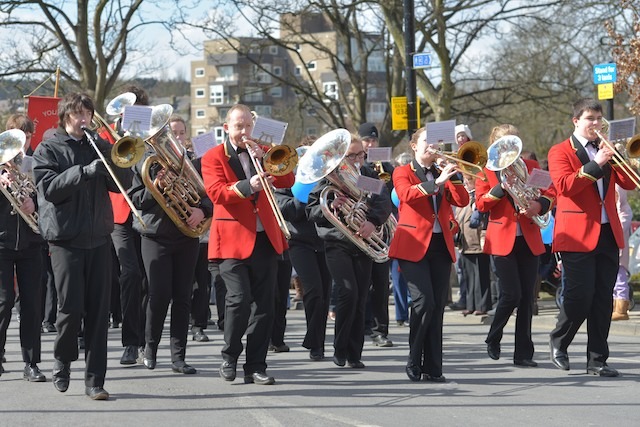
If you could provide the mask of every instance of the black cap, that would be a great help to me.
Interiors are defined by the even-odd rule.
[[[370,123],[365,123],[359,126],[358,132],[361,138],[368,138],[372,137],[375,138],[379,138],[378,130],[374,124]]]

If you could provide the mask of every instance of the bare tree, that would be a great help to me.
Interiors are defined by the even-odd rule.
[[[17,36],[5,39],[2,48],[3,56],[0,62],[0,77],[35,78],[52,75],[59,66],[62,82],[61,90],[82,90],[91,95],[100,111],[106,97],[114,87],[119,77],[136,59],[141,60],[143,51],[152,52],[152,47],[140,41],[143,29],[155,25],[166,26],[164,22],[143,15],[143,4],[157,9],[161,8],[162,1],[124,0],[77,0],[75,8],[64,1],[18,0],[14,1],[0,1],[0,28]],[[136,74],[140,75],[149,69],[140,68]]]

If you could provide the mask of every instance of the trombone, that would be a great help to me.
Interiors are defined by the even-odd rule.
[[[480,177],[483,181],[487,181],[486,175],[483,169],[487,162],[487,157],[486,150],[481,143],[474,141],[468,141],[459,148],[457,152],[447,152],[442,149],[435,150],[435,154],[439,157],[442,158],[457,165],[460,173],[470,175],[477,178],[478,177],[477,172],[481,173]]]
[[[613,144],[603,135],[608,132],[609,122],[603,118],[603,131],[593,128],[592,130],[605,145],[613,152],[613,156],[611,160],[625,172],[636,186],[636,188],[640,188],[640,176],[627,160],[627,158],[617,150]],[[629,158],[635,158],[640,157],[640,133],[630,138],[626,145],[625,150]]]

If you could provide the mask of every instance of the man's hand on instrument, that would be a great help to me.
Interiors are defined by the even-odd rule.
[[[530,201],[529,203],[529,207],[525,210],[521,210],[520,213],[525,216],[529,218],[531,218],[537,215],[541,212],[542,207],[540,203],[536,201]]]
[[[194,228],[203,220],[205,216],[203,211],[199,208],[192,208],[191,213],[189,217],[186,222],[189,227]]]
[[[34,211],[35,213],[35,204],[32,198],[28,197],[24,199],[22,204],[21,209],[26,215],[31,215]]]
[[[261,181],[259,176],[256,174],[257,175],[253,175],[250,179],[250,184],[253,191],[254,192],[260,191],[264,189],[264,188]],[[266,172],[262,172],[262,176],[265,181],[270,185],[272,185],[275,180],[275,177]]]
[[[1,174],[0,175],[0,184],[5,187],[5,188],[10,186],[12,183],[11,174],[9,173],[3,173]]]
[[[87,179],[91,179],[101,175],[105,176],[109,174],[104,163],[99,159],[94,159],[91,163],[83,167],[83,173]]]
[[[368,239],[375,230],[375,227],[371,222],[367,221],[363,222],[358,230],[356,234],[364,239]]]
[[[331,204],[331,208],[336,211],[340,209],[348,200],[347,196],[341,195],[337,197],[336,197]]]
[[[594,158],[594,161],[601,167],[610,161],[614,155],[614,151],[610,149],[608,145],[603,142],[600,143],[599,149]]]
[[[436,185],[442,185],[454,175],[458,172],[457,167],[454,163],[447,162],[443,162],[440,164],[442,168],[441,173],[435,181]]]
[[[253,157],[259,160],[263,159],[264,153],[264,152],[260,146],[254,141],[246,137],[243,138],[247,149]]]

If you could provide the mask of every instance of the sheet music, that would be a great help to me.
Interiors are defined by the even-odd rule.
[[[359,175],[356,184],[357,187],[370,193],[380,195],[385,185],[385,182],[379,179],[368,177],[363,175]]]
[[[427,134],[426,139],[427,144],[450,143],[456,142],[455,129],[456,124],[455,120],[449,120],[445,121],[427,123],[426,130]]]
[[[208,150],[218,145],[219,145],[215,137],[214,130],[209,132],[195,136],[191,139],[192,145],[195,153],[198,158],[203,156]]]
[[[378,161],[385,162],[391,161],[392,153],[392,147],[372,147],[368,149],[367,156],[367,162],[376,162]]]
[[[124,107],[122,123],[122,128],[131,135],[138,136],[148,135],[151,127],[152,107],[137,105],[128,105]]]
[[[552,182],[549,172],[538,168],[536,168],[531,171],[527,180],[526,185],[532,187],[542,189],[548,189]]]
[[[613,120],[609,122],[609,131],[607,137],[610,142],[616,141],[625,140],[625,141],[635,135],[635,117],[627,118],[628,119]]]
[[[274,144],[279,145],[283,142],[288,123],[262,117],[257,117],[254,123],[254,126],[251,135],[251,139],[258,141],[263,144],[269,145]]]

